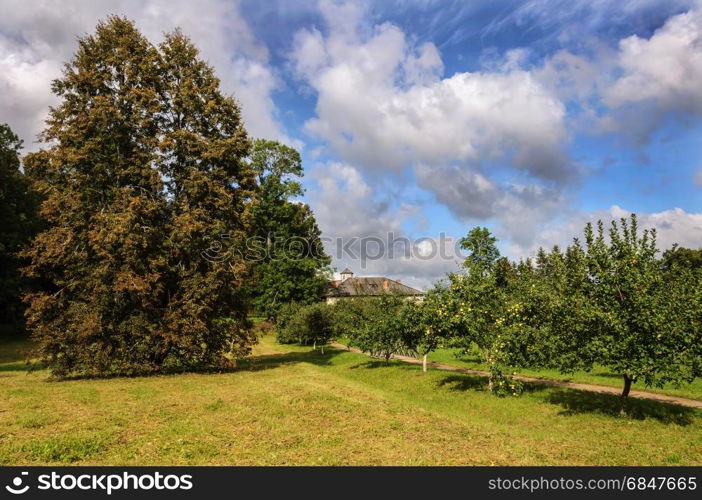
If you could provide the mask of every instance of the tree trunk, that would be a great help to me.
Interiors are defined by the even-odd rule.
[[[620,415],[625,416],[627,413],[627,403],[633,379],[629,375],[625,374],[623,375],[624,381],[624,386],[623,391],[620,397]]]
[[[323,356],[324,352],[324,345],[322,344],[320,348],[321,349],[321,353]]]
[[[422,364],[422,368],[423,372],[427,372],[427,354],[424,354]]]
[[[313,343],[313,350],[316,350],[316,339]]]

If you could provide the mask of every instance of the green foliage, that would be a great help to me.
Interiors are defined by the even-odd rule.
[[[37,215],[38,201],[37,193],[32,191],[30,179],[20,170],[19,152],[23,142],[15,135],[7,124],[0,124],[0,323],[13,323],[19,319],[22,311],[21,296],[28,286],[20,275],[19,268],[22,264],[18,257],[17,253],[37,231],[39,224]]]
[[[510,375],[504,373],[504,367],[496,363],[492,363],[489,368],[490,373],[489,384],[490,389],[493,394],[499,397],[512,396],[517,396],[521,394],[524,388],[524,384],[520,381],[515,379]]]
[[[249,252],[257,263],[249,287],[257,310],[268,317],[275,318],[283,304],[291,302],[311,304],[319,300],[329,277],[328,266],[332,260],[325,253],[320,238],[321,234],[309,205],[290,200],[302,195],[303,191],[298,179],[303,176],[303,169],[299,153],[294,149],[277,142],[259,139],[255,141],[249,158],[250,164],[257,177],[259,197],[252,206],[252,235]]]
[[[473,273],[485,273],[489,272],[494,264],[500,256],[499,251],[496,246],[497,240],[486,227],[474,227],[468,234],[468,235],[460,240],[460,247],[471,252],[464,262],[464,267],[470,268]]]
[[[477,346],[491,373],[490,387],[498,394],[519,393],[520,387],[507,375],[514,367],[552,368],[564,373],[592,369],[595,363],[621,375],[625,382],[623,401],[627,396],[632,382],[641,381],[648,387],[690,382],[702,373],[702,284],[697,252],[675,247],[658,260],[654,230],[639,234],[636,216],[612,224],[607,234],[601,221],[595,230],[589,223],[585,230],[585,248],[576,240],[564,252],[555,246],[550,252],[540,249],[534,262],[528,259],[515,264],[500,258],[494,239],[485,228],[474,228],[462,242],[462,247],[471,251],[464,265],[468,272],[451,274],[447,284],[436,287],[427,297],[425,314],[418,318],[427,334],[445,339],[447,345],[468,351]]]
[[[287,327],[303,307],[301,304],[294,302],[290,302],[280,306],[276,321],[276,337],[278,342],[282,344],[291,344],[299,342],[299,337],[292,335],[292,330]]]
[[[702,269],[702,248],[698,249],[692,249],[681,247],[676,244],[674,244],[672,248],[663,252],[663,265],[664,269],[669,270],[676,268],[683,267],[691,269]]]
[[[596,233],[590,224],[585,229],[589,277],[585,289],[595,318],[592,336],[589,340],[600,363],[621,374],[627,380],[641,380],[648,386],[660,386],[667,382],[675,383],[690,382],[699,374],[702,361],[702,304],[699,292],[699,273],[681,270],[667,277],[661,272],[661,266],[656,257],[657,252],[655,230],[645,231],[639,237],[636,217],[632,215],[630,222],[623,218],[619,225],[613,222],[609,234],[609,242],[605,239],[603,225],[599,223]]]
[[[26,156],[25,168],[45,197],[40,210],[48,225],[24,254],[30,261],[25,273],[51,281],[50,290],[32,294],[27,319],[41,356],[56,376],[154,372],[166,366],[220,365],[227,362],[224,353],[245,354],[254,340],[248,332],[246,298],[241,286],[250,269],[243,256],[249,221],[248,205],[255,194],[254,174],[245,160],[250,147],[235,100],[220,93],[219,81],[188,39],[178,31],[168,34],[158,49],[146,40],[129,20],[113,16],[97,26],[96,33],[79,39],[79,49],[52,88],[61,101],[50,113],[43,139],[53,144],[51,148]],[[226,242],[226,251],[211,258],[212,239]]]
[[[426,325],[431,332],[445,339],[446,344],[466,352],[476,346],[490,370],[489,388],[499,395],[518,392],[521,386],[503,373],[521,360],[528,339],[523,333],[527,326],[523,319],[526,305],[513,292],[524,283],[518,279],[518,271],[505,259],[501,259],[496,245],[497,241],[486,228],[475,228],[460,242],[463,248],[471,251],[463,265],[467,272],[449,274],[447,285],[442,285],[429,294],[425,307]]]
[[[346,317],[347,322],[345,326],[351,345],[358,348],[374,357],[382,358],[387,363],[393,354],[416,356],[419,342],[418,331],[411,322],[416,313],[413,302],[392,294],[383,294],[378,297],[345,301]]]
[[[585,249],[576,239],[563,256],[556,248],[550,253],[540,252],[532,286],[542,291],[540,298],[542,312],[537,323],[539,331],[532,349],[540,356],[531,356],[525,364],[557,369],[562,373],[592,369],[595,363],[621,375],[624,381],[623,404],[633,381],[641,381],[647,386],[660,387],[667,383],[678,384],[691,381],[700,374],[702,360],[700,348],[700,333],[702,329],[702,303],[699,292],[700,274],[689,266],[663,265],[657,257],[655,231],[639,232],[636,216],[613,223],[607,235],[602,222],[598,222],[596,230],[590,223],[585,228]]]
[[[279,317],[277,338],[279,342],[284,344],[295,343],[302,345],[324,346],[334,336],[336,319],[334,307],[318,301],[318,303],[307,305],[289,304],[282,309]]]

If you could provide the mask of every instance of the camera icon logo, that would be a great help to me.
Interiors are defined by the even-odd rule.
[[[23,483],[23,478],[20,476],[27,476],[29,472],[21,472],[21,475],[13,478],[12,482],[12,486],[6,485],[5,487],[7,491],[13,494],[23,494],[29,490],[29,485],[25,485],[24,487],[21,487]]]

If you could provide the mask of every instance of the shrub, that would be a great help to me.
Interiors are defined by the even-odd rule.
[[[292,304],[285,307],[279,317],[277,338],[280,343],[297,343],[304,345],[323,346],[332,338],[335,330],[335,318],[333,307],[322,302],[304,306]]]

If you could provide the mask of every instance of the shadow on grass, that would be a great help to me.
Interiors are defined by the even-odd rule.
[[[0,342],[0,363],[4,364],[18,362],[24,362],[31,351],[33,347],[32,343],[27,337],[15,335],[9,338],[3,339]]]
[[[360,368],[371,369],[378,369],[391,367],[395,369],[420,373],[422,369],[420,363],[410,363],[403,361],[392,359],[387,363],[383,358],[372,358],[370,359],[353,365],[348,367],[350,369],[356,369]]]
[[[446,388],[451,391],[458,391],[462,392],[467,391],[487,391],[488,385],[488,378],[476,375],[451,375],[446,377],[445,377],[439,381],[438,386]]]
[[[545,401],[552,404],[560,405],[563,409],[559,414],[568,416],[586,413],[592,413],[619,417],[619,397],[615,395],[591,392],[572,389],[554,389],[546,396]],[[651,418],[666,424],[672,424],[686,426],[692,423],[697,410],[670,403],[639,398],[630,398],[627,404],[628,412],[628,418],[639,420]]]
[[[488,377],[479,375],[469,374],[455,374],[443,378],[438,384],[439,387],[445,387],[452,391],[488,391]],[[545,384],[537,383],[523,382],[523,393],[532,393],[545,390],[549,387]]]
[[[323,355],[320,349],[300,352],[291,352],[276,354],[253,356],[242,360],[238,360],[236,370],[263,370],[275,368],[286,365],[301,363],[308,363],[320,366],[330,365],[333,358],[339,354],[345,352],[332,348],[326,348]]]
[[[331,358],[342,351],[334,349],[325,349],[325,353],[321,354],[320,350],[305,352],[292,352],[276,354],[255,356],[237,360],[236,366],[205,366],[201,367],[195,366],[171,367],[165,368],[161,371],[150,373],[119,373],[95,375],[75,375],[59,378],[49,378],[48,381],[57,382],[75,380],[92,380],[122,378],[135,378],[169,376],[185,374],[222,374],[246,371],[257,371],[271,369],[286,365],[304,362],[319,365],[326,365],[331,364]]]
[[[42,368],[42,365],[34,364],[29,364],[25,361],[17,361],[13,362],[5,363],[0,364],[0,372],[16,372],[20,371],[27,372],[31,368],[38,369]]]
[[[62,377],[48,376],[47,381],[52,382],[83,380],[101,380],[119,378],[136,378],[166,376],[185,374],[216,374],[231,373],[242,371],[270,369],[285,365],[304,362],[319,365],[329,365],[333,357],[344,352],[336,349],[327,347],[323,355],[320,349],[301,352],[292,352],[276,354],[255,356],[237,360],[236,366],[168,366],[157,372],[124,373],[82,374],[74,374]],[[31,344],[26,338],[19,341],[7,341],[0,344],[0,377],[7,377],[13,372],[24,372],[28,373],[46,368],[43,363],[36,361],[27,362],[27,354],[30,350]]]
[[[404,364],[400,364],[395,362],[386,363],[385,361],[377,360],[371,360],[363,362],[350,366],[349,369],[355,369],[359,368],[374,369],[392,367],[397,367],[404,368]]]
[[[26,335],[21,335],[15,334],[7,338],[3,339],[0,343],[0,370],[1,376],[6,376],[11,372],[27,372],[33,370],[38,370],[43,368],[43,364],[36,361],[31,360],[33,345]]]
[[[547,392],[542,400],[550,404],[559,405],[563,408],[558,414],[565,416],[569,416],[588,413],[605,415],[619,418],[619,397],[615,395],[564,388],[554,387],[545,383],[533,382],[523,383],[523,393]],[[686,426],[692,423],[697,410],[674,404],[640,398],[630,398],[627,405],[628,411],[628,418],[637,420],[654,419],[666,424]],[[438,386],[453,391],[471,391],[488,392],[488,378],[479,375],[455,374],[444,377],[439,381]]]

